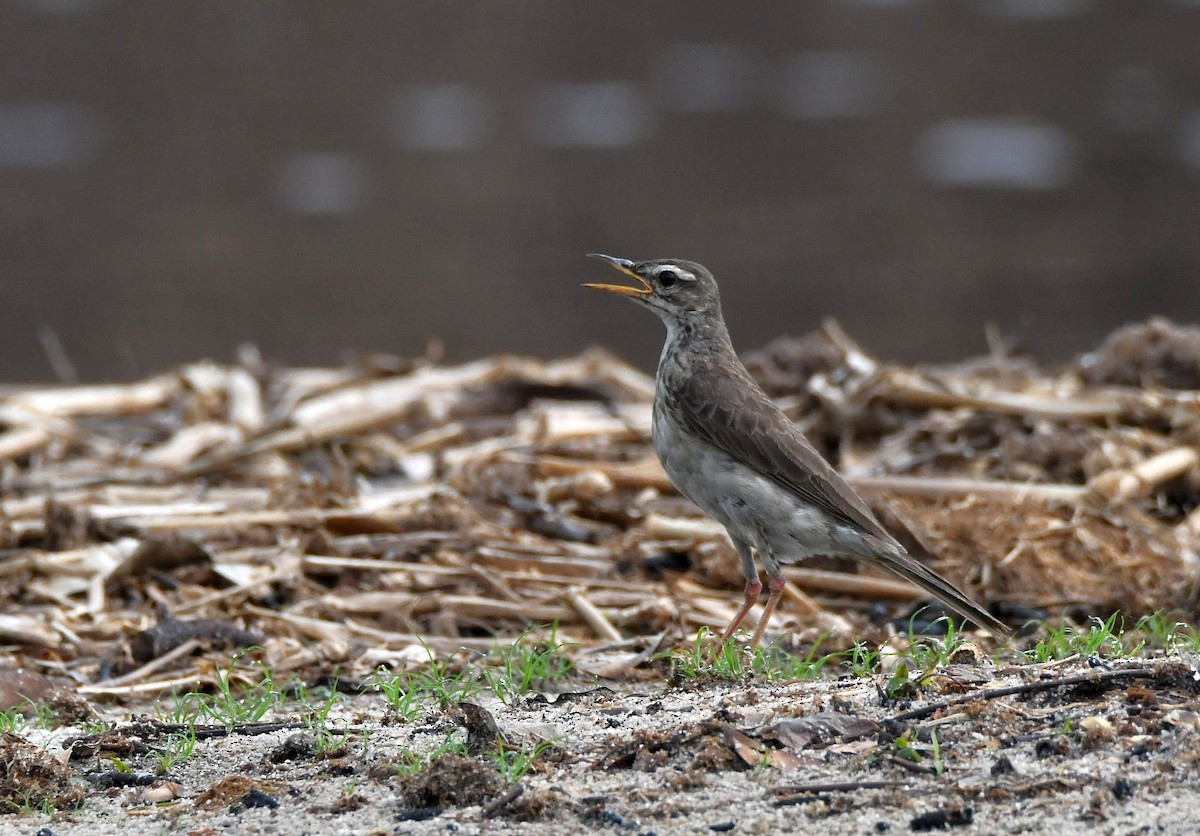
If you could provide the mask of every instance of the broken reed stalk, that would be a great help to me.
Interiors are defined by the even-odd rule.
[[[600,639],[611,642],[619,641],[622,637],[620,633],[604,615],[588,598],[581,587],[572,587],[564,592],[564,597],[580,617]]]
[[[1118,469],[1103,472],[1090,481],[1087,489],[1089,495],[1111,504],[1118,504],[1148,495],[1161,485],[1195,470],[1200,463],[1200,454],[1192,447],[1177,447],[1146,459],[1128,470]]]
[[[1087,494],[1087,488],[1082,486],[1027,483],[952,477],[870,476],[850,476],[846,479],[855,489],[865,493],[885,495],[890,494],[938,499],[947,497],[958,498],[969,496],[992,497],[1018,503],[1028,501],[1051,503],[1080,501]]]
[[[1094,397],[1088,398],[1032,395],[1014,392],[994,392],[975,394],[952,390],[916,372],[892,368],[888,371],[872,391],[873,395],[907,407],[946,409],[973,409],[978,411],[1032,418],[1098,420],[1116,419],[1127,410],[1127,401],[1118,397]]]
[[[50,430],[43,426],[27,426],[12,429],[0,434],[0,462],[9,461],[23,457],[41,449],[46,446],[53,440],[54,436]]]
[[[150,675],[189,655],[201,647],[201,642],[196,639],[189,639],[175,648],[131,671],[126,674],[103,681],[102,686],[109,689],[120,688],[143,681]],[[79,689],[81,693],[87,693],[87,685]]]
[[[171,399],[177,395],[180,389],[179,379],[171,375],[164,375],[138,382],[127,384],[71,386],[56,386],[19,391],[5,399],[5,405],[36,414],[55,417],[74,417],[96,415],[133,415],[142,414],[168,406]]]
[[[897,788],[907,786],[902,782],[883,780],[864,780],[856,781],[812,782],[814,783],[783,785],[777,786],[773,790],[777,797],[773,802],[775,806],[783,806],[813,802],[813,794],[822,794],[842,792],[857,792],[867,790]]]
[[[116,686],[105,684],[82,685],[76,690],[79,694],[87,696],[106,696],[127,697],[150,696],[167,692],[193,690],[212,683],[211,675],[197,673],[186,676],[180,676],[162,680],[151,680]]]

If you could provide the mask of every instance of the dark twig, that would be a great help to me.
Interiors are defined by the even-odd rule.
[[[1158,672],[1151,668],[1135,668],[1131,669],[1104,671],[1093,671],[1066,677],[1040,681],[964,694],[895,715],[886,722],[906,722],[925,718],[946,708],[970,702],[990,700],[1013,695],[1034,693],[1081,685],[1106,683],[1112,681],[1146,679],[1156,678]]]
[[[934,775],[938,774],[935,767],[914,762],[898,756],[893,755],[889,759],[892,763],[909,771],[920,774],[927,775]]]
[[[483,818],[490,818],[497,814],[499,811],[514,801],[523,793],[524,789],[523,785],[519,783],[515,783],[499,796],[486,804],[481,811]]]
[[[197,739],[204,739],[217,738],[235,735],[251,736],[271,733],[284,730],[294,730],[306,728],[307,724],[300,722],[262,722],[260,723],[250,723],[232,726],[216,725],[194,725],[194,731]],[[188,726],[184,724],[161,724],[160,730],[169,733],[188,733]]]
[[[236,735],[243,736],[252,736],[272,733],[287,730],[299,730],[309,728],[310,724],[303,722],[264,722],[240,724],[235,726],[170,723],[152,722],[137,722],[114,730],[118,732],[147,733],[154,735],[193,733],[197,739],[211,739]],[[332,734],[345,735],[363,731],[361,726],[327,730]]]
[[[801,795],[805,793],[851,793],[858,789],[888,789],[894,787],[904,787],[904,782],[900,781],[817,781],[810,783],[791,783],[781,784],[773,790],[774,794],[781,796],[781,800],[788,799],[793,795]]]

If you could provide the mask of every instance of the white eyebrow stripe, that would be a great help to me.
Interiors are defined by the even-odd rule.
[[[653,268],[653,275],[657,276],[664,271],[671,271],[677,274],[679,278],[685,281],[696,281],[695,275],[677,266],[667,264],[665,265],[658,265]]]

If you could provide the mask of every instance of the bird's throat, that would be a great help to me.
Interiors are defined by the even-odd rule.
[[[737,360],[726,326],[718,313],[717,315],[678,316],[662,317],[668,331],[659,362],[660,372],[667,363],[686,364],[694,362],[700,365],[713,360]]]

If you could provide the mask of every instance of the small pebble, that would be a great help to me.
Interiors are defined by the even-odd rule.
[[[149,804],[157,804],[172,801],[180,797],[183,787],[177,783],[169,781],[160,781],[144,790],[141,797],[142,801]]]
[[[973,821],[973,810],[969,808],[956,809],[956,808],[929,811],[914,817],[910,823],[910,829],[915,832],[924,832],[934,830],[945,829],[950,827],[970,825]]]
[[[241,800],[241,804],[247,808],[266,808],[273,809],[279,807],[279,803],[276,799],[265,793],[257,789],[251,789]]]
[[[989,772],[993,776],[997,776],[1015,773],[1015,768],[1011,761],[1007,756],[1002,755],[994,761]]]
[[[1086,748],[1096,748],[1115,739],[1116,735],[1114,726],[1108,719],[1102,716],[1091,716],[1080,720],[1079,726],[1083,732],[1083,742]]]

